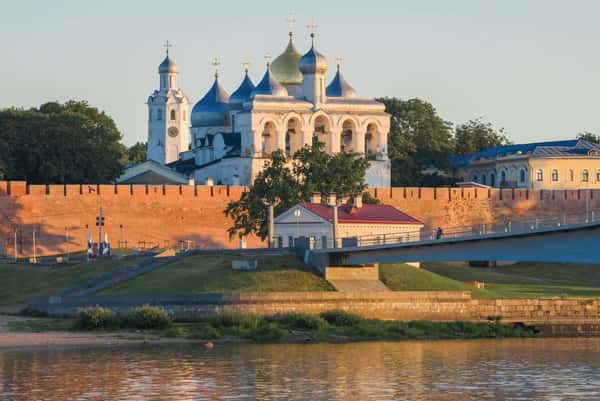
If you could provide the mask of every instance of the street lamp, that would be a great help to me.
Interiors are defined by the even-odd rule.
[[[296,217],[296,242],[299,237],[299,219],[301,215],[301,213],[300,209],[297,208],[294,212],[294,216]]]

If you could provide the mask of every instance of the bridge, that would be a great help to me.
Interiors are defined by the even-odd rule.
[[[418,236],[414,233],[404,233],[369,236],[342,240],[343,246],[337,248],[313,249],[305,257],[309,263],[322,270],[325,266],[345,266],[380,263],[447,261],[503,261],[581,263],[600,264],[600,218],[595,220],[593,211],[576,215],[566,215],[541,219],[514,220],[490,226],[479,225],[446,230],[438,239],[433,230],[431,236],[421,231]]]

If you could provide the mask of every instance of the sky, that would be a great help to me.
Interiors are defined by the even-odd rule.
[[[264,54],[269,53],[276,57],[287,45],[287,18],[292,12],[296,17],[295,42],[301,54],[308,50],[310,39],[306,26],[313,17],[318,25],[316,46],[329,60],[328,82],[333,76],[336,56],[343,58],[342,69],[346,78],[362,97],[394,96],[404,99],[417,97],[433,103],[442,118],[456,124],[480,117],[498,127],[503,127],[512,142],[525,142],[573,138],[582,131],[600,132],[599,106],[600,82],[600,2],[589,0],[556,1],[524,0],[483,1],[479,0],[360,1],[350,0],[255,1],[47,0],[0,1],[0,36],[3,40],[0,67],[0,107],[33,107],[48,101],[85,100],[114,117],[127,145],[146,140],[147,122],[145,100],[158,85],[157,67],[164,57],[165,40],[172,42],[171,54],[179,68],[179,85],[194,104],[212,85],[213,67],[211,61],[216,57],[221,61],[220,81],[230,94],[243,78],[243,59],[251,59],[251,76],[257,84],[265,70]]]

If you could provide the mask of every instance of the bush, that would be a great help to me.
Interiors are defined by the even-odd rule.
[[[281,339],[285,336],[285,332],[275,323],[265,323],[260,325],[257,329],[250,332],[248,336],[251,340],[263,342],[277,341]]]
[[[333,310],[324,312],[320,315],[325,321],[334,326],[355,326],[364,320],[360,316],[353,314],[347,312],[342,310]]]
[[[147,329],[164,329],[170,327],[173,321],[171,317],[164,309],[147,305],[143,305],[145,306],[130,308],[123,320],[124,327],[133,328],[142,330]]]
[[[283,316],[279,321],[290,328],[294,329],[303,330],[323,330],[329,327],[329,323],[319,316],[301,313],[291,313]]]
[[[209,319],[209,323],[216,328],[232,328],[249,329],[253,330],[263,323],[265,319],[260,316],[252,314],[244,314],[234,311],[220,311]]]
[[[222,337],[220,331],[211,325],[206,325],[192,332],[191,337],[194,339],[207,340],[218,339]]]
[[[118,326],[118,322],[116,316],[113,311],[107,308],[97,306],[95,307],[88,307],[79,309],[78,313],[74,322],[75,329],[86,330],[95,330]]]

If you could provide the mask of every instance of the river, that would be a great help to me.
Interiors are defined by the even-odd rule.
[[[75,400],[170,400],[407,400],[600,400],[600,339],[507,339],[503,340],[380,342],[341,344],[307,344],[291,345],[217,344],[213,350],[207,350],[201,345],[185,345],[48,349],[0,351],[0,400],[24,400],[70,401]]]

